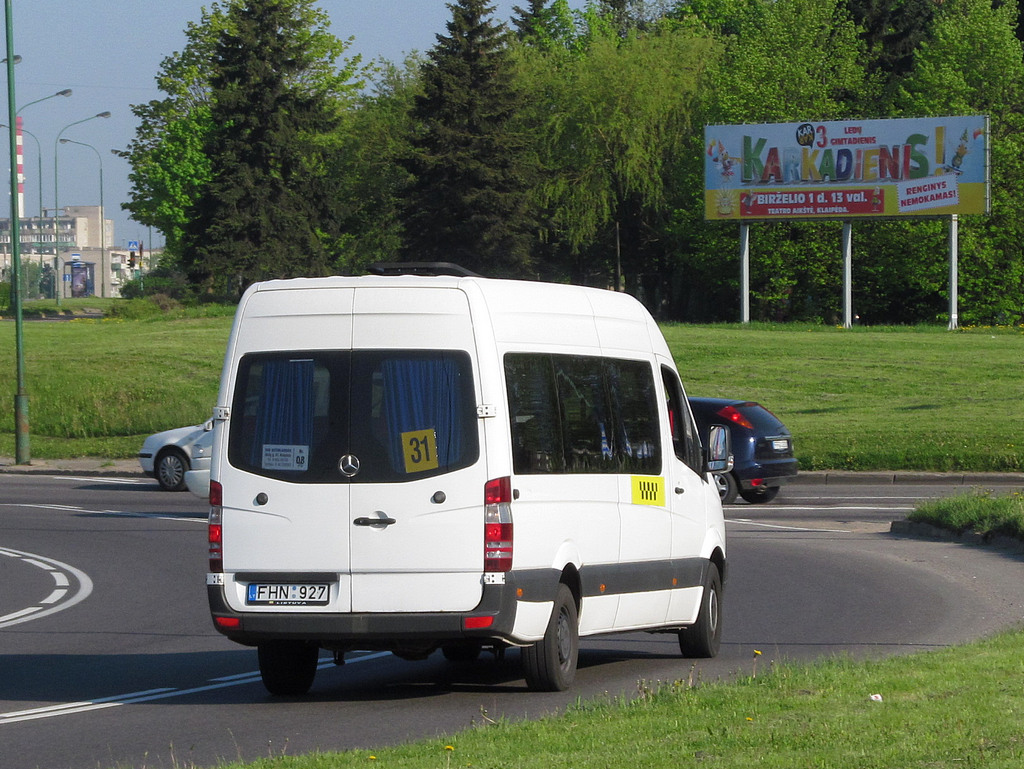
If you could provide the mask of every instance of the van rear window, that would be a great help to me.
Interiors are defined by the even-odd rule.
[[[250,354],[241,358],[232,409],[228,459],[233,466],[256,474],[301,483],[364,482],[401,482],[448,472],[474,464],[479,455],[471,363],[467,353],[460,351],[330,351]]]
[[[651,366],[647,362],[582,356],[523,353],[505,354],[504,363],[510,413],[514,468],[517,473],[659,473],[661,466],[657,394]]]

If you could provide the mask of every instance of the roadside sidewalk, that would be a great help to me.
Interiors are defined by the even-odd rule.
[[[145,477],[137,459],[110,459],[86,457],[65,459],[31,459],[28,465],[16,465],[13,457],[0,457],[0,473],[11,473],[26,474],[31,473],[103,476],[134,476]]]

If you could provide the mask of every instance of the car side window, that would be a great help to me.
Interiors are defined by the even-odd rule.
[[[669,367],[662,367],[662,373],[669,419],[669,424],[675,456],[700,475],[702,470],[703,461],[700,443],[692,416],[686,403],[677,375]]]

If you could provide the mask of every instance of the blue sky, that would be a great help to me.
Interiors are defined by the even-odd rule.
[[[61,137],[93,145],[102,157],[105,214],[115,222],[115,247],[124,247],[126,240],[149,240],[148,229],[130,220],[119,205],[128,199],[128,164],[109,151],[128,147],[137,126],[129,106],[162,97],[154,82],[161,60],[184,47],[186,24],[200,19],[201,9],[212,3],[195,0],[13,0],[14,50],[23,60],[15,67],[16,107],[23,110],[24,128],[39,140],[41,153],[32,138],[25,137],[25,214],[36,217],[39,206],[38,159],[42,160],[43,207],[54,207],[54,154],[59,162],[57,205],[99,205],[99,159],[90,149],[66,143],[55,146],[58,134],[69,124],[109,110],[111,118],[90,120],[62,131]],[[331,16],[331,32],[339,38],[355,37],[350,53],[359,53],[366,59],[383,57],[400,62],[406,53],[431,49],[451,15],[442,0],[321,0],[318,5]],[[495,2],[495,19],[508,22],[515,4],[526,6],[525,0]],[[72,97],[57,97],[26,107],[30,102],[71,87]],[[0,123],[8,122],[5,102]],[[1,164],[6,179],[9,173],[6,161]]]

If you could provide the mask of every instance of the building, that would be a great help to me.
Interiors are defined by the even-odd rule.
[[[127,249],[112,247],[115,242],[113,220],[104,218],[101,231],[100,206],[66,206],[61,209],[59,218],[52,216],[20,218],[20,258],[23,273],[22,282],[24,299],[54,298],[54,285],[56,281],[62,299],[77,296],[118,297],[122,283],[136,275],[129,262],[131,255]],[[0,279],[9,281],[12,267],[11,220],[0,218]],[[135,254],[137,261],[135,267],[141,268],[142,254]]]

